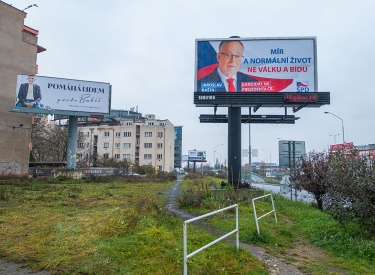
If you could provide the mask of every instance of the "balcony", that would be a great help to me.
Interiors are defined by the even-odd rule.
[[[37,38],[36,36],[23,31],[22,34],[23,38],[23,42],[33,45],[37,45]]]

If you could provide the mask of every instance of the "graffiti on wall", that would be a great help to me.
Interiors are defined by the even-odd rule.
[[[19,175],[23,173],[23,171],[26,171],[26,165],[24,166],[23,167],[22,163],[15,161],[11,162],[0,162],[0,175],[5,175],[12,174]]]

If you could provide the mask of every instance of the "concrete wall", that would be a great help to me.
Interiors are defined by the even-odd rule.
[[[31,115],[11,113],[9,109],[15,105],[17,74],[35,74],[36,71],[37,41],[36,37],[23,32],[25,13],[1,1],[0,2],[0,97],[1,95],[0,105],[0,175],[5,173],[26,174],[28,170],[29,150],[31,127]],[[19,128],[7,127],[14,126],[19,127],[22,123],[23,126]]]

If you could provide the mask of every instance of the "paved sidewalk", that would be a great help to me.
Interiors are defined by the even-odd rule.
[[[21,264],[19,264],[12,262],[7,261],[3,259],[0,259],[0,275],[31,275],[29,274],[36,275],[51,275],[51,274],[45,271],[34,272],[30,269],[25,267]]]

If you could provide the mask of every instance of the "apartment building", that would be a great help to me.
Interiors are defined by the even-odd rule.
[[[26,13],[0,0],[0,92],[1,96],[0,107],[0,115],[2,118],[0,121],[0,174],[26,174],[28,169],[30,150],[32,116],[30,115],[9,112],[10,108],[15,106],[17,78],[18,74],[37,74],[37,54],[46,50],[37,43],[39,31],[24,25],[24,21],[26,17]]]
[[[130,160],[132,163],[140,165],[150,165],[154,167],[158,170],[168,172],[173,171],[174,165],[174,126],[168,119],[164,120],[156,119],[154,114],[148,114],[144,117],[118,121],[120,125],[80,126],[78,128],[77,161],[81,159],[93,159],[90,157],[94,157],[112,158],[116,160]],[[87,163],[88,166],[93,163]]]
[[[182,127],[184,126],[175,126],[174,145],[174,168],[182,168]]]

